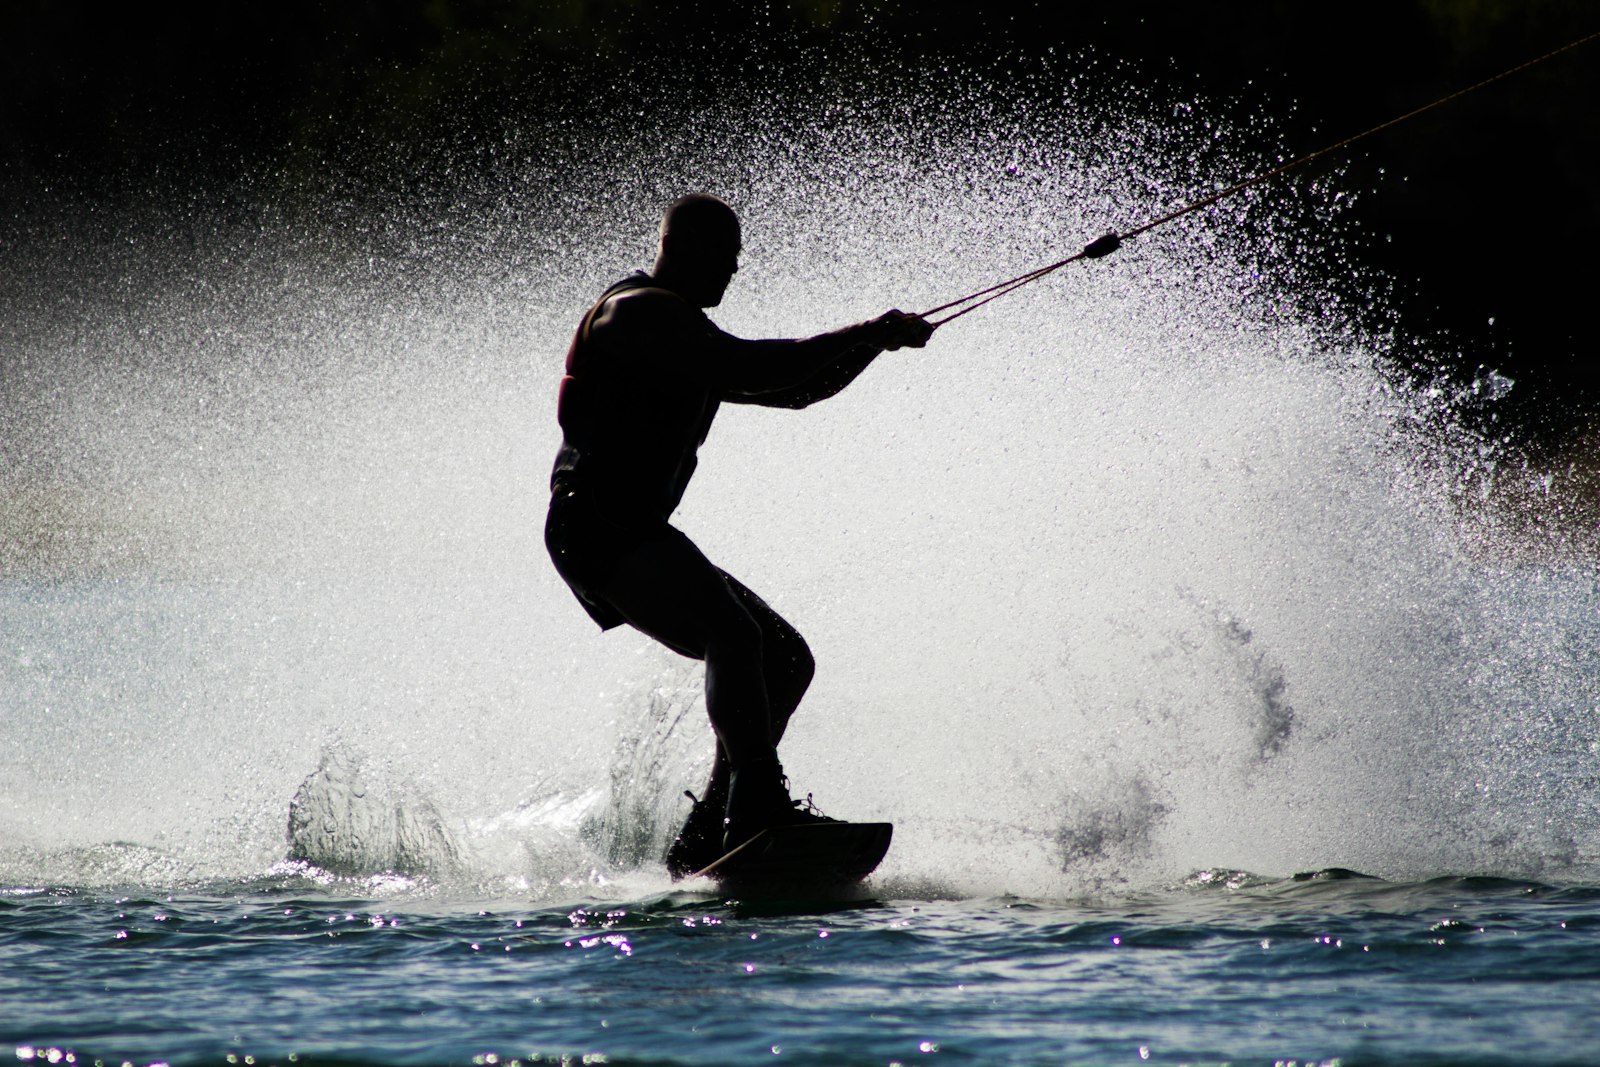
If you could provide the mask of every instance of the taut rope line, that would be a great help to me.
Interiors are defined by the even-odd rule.
[[[938,327],[1079,260],[1101,258],[1117,250],[1121,243],[1247,189],[1404,122],[1599,38],[1600,31],[1586,36],[1349,137],[1228,187],[1122,234],[1110,233],[1096,240],[1074,255],[922,312],[924,318],[963,304],[970,305],[930,323]]]

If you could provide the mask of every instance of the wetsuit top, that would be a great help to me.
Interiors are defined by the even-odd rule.
[[[799,408],[842,390],[879,354],[874,326],[866,324],[802,340],[754,341],[739,339],[721,330],[699,309],[656,286],[651,276],[639,272],[611,286],[584,317],[569,348],[557,411],[563,435],[551,479],[552,489],[581,489],[612,521],[630,525],[666,520],[680,501],[697,465],[697,454],[723,401]],[[618,344],[593,335],[594,321],[610,299],[641,289],[654,289],[654,299],[634,326],[631,344]]]
[[[611,286],[583,319],[569,347],[557,410],[564,437],[552,475],[552,486],[581,486],[616,519],[665,519],[678,504],[697,463],[697,455],[721,401],[704,371],[695,365],[693,348],[714,343],[719,332],[698,309],[691,309],[703,323],[703,337],[663,335],[659,347],[614,350],[603,347],[590,335],[593,319],[611,297],[652,285],[651,278],[640,272]]]

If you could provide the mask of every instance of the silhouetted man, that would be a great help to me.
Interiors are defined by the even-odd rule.
[[[740,340],[717,328],[701,309],[717,306],[738,265],[741,232],[734,211],[715,197],[696,193],[673,202],[664,214],[653,272],[635,274],[610,287],[582,319],[569,350],[557,411],[564,438],[554,467],[545,541],[558,571],[602,630],[627,623],[675,651],[705,662],[706,707],[719,744],[710,779],[665,859],[674,877],[699,869],[768,826],[821,819],[792,800],[775,749],[812,678],[815,663],[802,636],[752,591],[710,562],[669,520],[696,468],[697,454],[722,401],[798,409],[838,393],[884,350],[925,344],[933,328],[919,317],[894,310],[868,322],[801,340]]]

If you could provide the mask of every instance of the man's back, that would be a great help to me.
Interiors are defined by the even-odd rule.
[[[582,486],[609,513],[621,521],[631,515],[665,520],[677,505],[696,467],[698,447],[705,439],[720,404],[720,395],[707,368],[710,351],[727,337],[700,312],[664,290],[654,289],[651,277],[637,273],[611,287],[583,318],[569,349],[557,413],[564,439],[551,480]],[[613,307],[620,301],[631,301],[625,327],[612,321]]]

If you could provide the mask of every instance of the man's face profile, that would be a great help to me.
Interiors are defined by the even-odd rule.
[[[712,299],[703,306],[710,307],[719,304],[733,276],[737,272],[740,247],[736,236],[730,241],[725,236],[707,240],[700,255],[705,286],[704,294]]]
[[[656,275],[697,306],[712,307],[718,304],[738,267],[741,239],[738,221],[731,208],[718,199],[701,194],[680,199],[670,206],[663,221]]]

